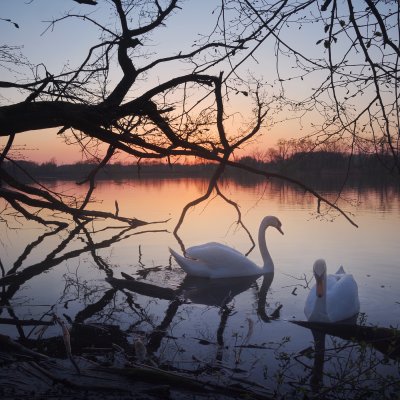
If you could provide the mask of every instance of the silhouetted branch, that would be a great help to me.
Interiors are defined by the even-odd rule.
[[[102,297],[97,302],[90,304],[76,314],[74,319],[76,323],[82,323],[86,320],[92,317],[97,313],[104,309],[108,304],[110,304],[115,296],[117,289],[113,288],[106,291]]]
[[[252,245],[246,254],[246,256],[250,253],[255,246],[255,243],[253,238],[250,232],[247,228],[243,223],[241,215],[241,212],[237,203],[229,199],[224,195],[221,192],[218,185],[216,183],[215,188],[215,189],[218,195],[222,198],[228,203],[232,205],[235,209],[237,211],[238,219],[236,223],[242,227],[244,229],[248,236],[250,240]]]
[[[0,285],[8,285],[7,290],[1,294],[1,305],[7,299],[12,298],[22,284],[28,281],[28,280],[65,261],[79,256],[94,249],[106,248],[126,238],[125,234],[130,230],[134,228],[130,227],[120,230],[117,234],[110,238],[94,244],[89,244],[80,249],[76,249],[64,253],[60,256],[56,257],[56,255],[66,248],[67,244],[75,238],[79,234],[82,229],[82,224],[78,224],[70,233],[67,238],[62,241],[57,247],[56,249],[49,253],[45,259],[38,263],[25,267],[23,271],[9,274],[2,278],[0,278]]]
[[[84,200],[81,205],[80,208],[82,210],[85,208],[88,203],[95,188],[95,178],[98,172],[106,165],[113,155],[115,150],[113,146],[109,146],[106,155],[96,167],[95,169],[91,171],[88,177],[87,177],[83,180],[77,183],[80,185],[89,181],[90,185]],[[118,213],[114,214],[118,217]]]
[[[0,324],[12,325],[29,326],[49,326],[54,325],[54,321],[48,321],[29,319],[31,320],[24,320],[18,319],[18,320],[7,318],[0,318]]]
[[[59,211],[70,215],[76,219],[84,220],[96,218],[116,220],[125,223],[133,228],[136,228],[140,226],[147,225],[148,223],[135,218],[131,218],[118,216],[110,212],[99,211],[95,210],[80,210],[69,206],[57,200],[48,201],[40,199],[34,199],[20,192],[0,188],[0,195],[10,203],[27,218],[35,220],[45,225],[52,224],[65,227],[68,224],[55,221],[45,221],[29,212],[20,205],[20,203],[34,208],[47,209],[55,211]],[[28,188],[25,184],[24,188]]]
[[[27,258],[31,252],[35,250],[46,238],[57,235],[60,232],[66,227],[62,226],[59,226],[58,228],[53,231],[43,233],[43,234],[39,236],[32,242],[28,245],[26,247],[24,250],[14,263],[13,267],[12,268],[8,270],[7,275],[11,275],[17,272],[17,271],[21,266],[22,264]]]
[[[179,243],[183,246],[183,244],[179,237],[177,233],[184,220],[185,217],[188,210],[196,205],[201,203],[209,197],[216,186],[219,178],[222,174],[225,168],[224,163],[219,164],[210,180],[206,193],[202,196],[192,201],[185,205],[183,209],[180,217],[176,226],[175,227],[173,232]],[[182,251],[184,252],[186,248],[182,247]]]
[[[15,134],[13,133],[9,135],[9,136],[6,144],[0,155],[0,169],[2,166],[2,164],[12,146],[15,136]],[[0,182],[1,184],[1,180]]]
[[[340,213],[349,222],[354,226],[357,227],[359,226],[352,220],[348,214],[337,205],[333,203],[329,200],[321,195],[315,190],[309,186],[298,180],[282,174],[269,172],[261,170],[257,168],[238,162],[228,160],[225,164],[242,170],[250,172],[256,175],[260,175],[266,178],[275,178],[292,183],[308,192],[314,196],[318,201],[318,203],[322,202],[326,204]]]
[[[81,4],[92,5],[97,5],[97,1],[93,0],[72,0],[74,1]]]

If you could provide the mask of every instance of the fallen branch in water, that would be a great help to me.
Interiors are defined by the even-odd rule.
[[[98,385],[88,384],[87,382],[83,383],[79,383],[67,378],[63,377],[59,377],[47,369],[43,367],[36,362],[31,362],[30,365],[31,367],[36,369],[45,376],[52,381],[53,385],[57,383],[70,388],[75,389],[82,390],[86,392],[90,390],[97,391],[113,391],[129,393],[130,391],[129,389],[123,388],[119,385],[106,385],[108,384]]]
[[[369,344],[388,357],[394,359],[400,359],[400,331],[394,328],[390,328],[370,326],[364,326],[352,324],[337,324],[317,322],[301,321],[291,321],[292,323],[311,329],[317,330],[329,335],[337,336],[345,340],[349,340],[361,343]]]
[[[63,340],[67,355],[79,375],[81,372],[73,357],[72,353],[71,342],[70,333],[68,328],[65,324],[63,320],[61,320],[56,314],[52,314],[54,319],[62,329],[63,335]]]
[[[157,382],[161,384],[171,385],[175,389],[179,388],[204,393],[215,393],[222,394],[226,396],[241,398],[261,400],[269,400],[274,397],[268,395],[259,393],[239,387],[218,385],[210,382],[205,382],[172,372],[149,366],[135,364],[127,368],[102,367],[98,368],[102,371],[111,372],[120,375],[131,377],[140,380],[151,382]]]
[[[126,274],[122,275],[127,279],[119,279],[111,277],[107,277],[105,280],[115,288],[122,289],[126,289],[131,290],[139,294],[152,297],[157,298],[164,300],[174,300],[177,296],[176,292],[173,289],[161,287],[147,283],[138,281]]]
[[[10,318],[0,318],[0,324],[14,325],[27,326],[49,326],[54,325],[54,321],[46,321],[30,319],[31,320],[25,320]]]
[[[29,356],[35,359],[45,359],[45,360],[49,359],[49,357],[45,355],[32,350],[13,340],[9,337],[5,335],[1,334],[0,335],[0,347],[4,349],[5,350],[10,350],[21,353],[25,355]]]

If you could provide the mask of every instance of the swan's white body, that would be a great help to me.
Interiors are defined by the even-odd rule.
[[[258,275],[269,273],[274,271],[274,265],[266,245],[265,236],[265,230],[270,226],[274,227],[283,234],[281,227],[281,223],[275,216],[267,216],[262,221],[260,225],[258,237],[260,251],[265,265],[259,266],[250,260],[244,255],[235,249],[219,243],[213,242],[191,247],[186,250],[185,257],[170,249],[170,252],[180,266],[188,275],[200,277],[215,278],[219,278],[236,277]]]
[[[320,259],[314,263],[314,275],[316,280],[316,284],[311,290],[306,301],[304,311],[308,320],[312,322],[327,322],[331,323],[346,320],[358,314],[360,307],[357,284],[352,275],[345,272],[342,266],[335,274],[327,275],[326,268],[326,264],[324,260]]]

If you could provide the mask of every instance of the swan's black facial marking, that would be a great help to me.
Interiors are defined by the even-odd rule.
[[[316,260],[313,267],[314,275],[320,277],[322,277],[325,273],[326,275],[326,264],[324,260],[323,259],[319,259],[317,260]]]
[[[282,224],[278,218],[277,217],[275,223],[274,227],[283,235],[284,235],[284,232],[282,230]]]

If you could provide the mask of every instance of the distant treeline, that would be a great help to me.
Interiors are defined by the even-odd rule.
[[[291,174],[300,175],[308,174],[351,173],[353,174],[364,173],[380,175],[384,174],[391,175],[390,166],[394,164],[391,157],[387,155],[365,154],[349,154],[344,152],[324,151],[315,151],[313,152],[298,152],[293,154],[286,158],[281,158],[277,157],[273,160],[269,162],[258,161],[252,157],[245,157],[241,159],[242,162],[250,165],[265,166],[270,170],[283,173],[287,172]]]
[[[316,151],[312,152],[297,152],[285,158],[274,157],[273,161],[266,162],[258,160],[252,157],[245,157],[240,160],[244,163],[258,168],[288,176],[319,187],[341,185],[345,180],[349,186],[371,185],[384,185],[388,183],[399,185],[400,181],[400,177],[396,171],[391,169],[394,163],[391,157],[387,155],[365,154],[349,154],[345,152],[333,151]]]
[[[150,175],[155,177],[192,176],[207,176],[216,166],[212,164],[176,164],[170,165],[161,163],[126,164],[116,163],[108,164],[99,170],[96,176],[97,179],[116,179],[139,178],[145,175]],[[31,176],[37,179],[50,179],[73,180],[79,181],[85,179],[98,165],[91,162],[81,162],[74,164],[58,165],[54,162],[38,163],[27,161],[18,161],[18,163],[5,162],[5,169],[14,176],[24,180],[29,177],[27,173]]]
[[[345,153],[337,152],[321,151],[317,152],[299,152],[285,159],[277,159],[273,161],[267,162],[248,156],[239,160],[244,164],[266,171],[284,174],[303,179],[327,179],[340,178],[346,175],[358,179],[385,178],[390,179],[391,173],[384,165],[390,165],[390,158],[386,157],[379,158],[375,155],[349,155]],[[97,179],[113,179],[111,180],[142,178],[146,177],[161,178],[190,177],[208,177],[215,169],[215,164],[210,163],[188,164],[169,164],[160,162],[156,163],[126,164],[115,163],[107,165],[98,172]],[[4,163],[5,169],[14,176],[24,180],[29,180],[29,175],[40,180],[50,179],[71,180],[79,181],[87,177],[96,167],[96,163],[84,162],[67,165],[58,165],[54,162],[48,162],[39,164],[31,161],[20,161],[13,163],[8,161]],[[244,176],[249,177],[249,173],[235,168],[226,168],[225,177],[242,179]],[[393,179],[398,180],[398,176],[393,175]]]

